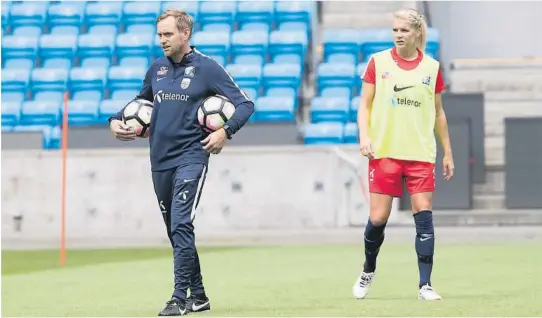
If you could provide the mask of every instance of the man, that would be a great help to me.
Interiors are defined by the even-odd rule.
[[[165,56],[155,61],[148,70],[141,90],[136,99],[145,99],[154,102],[149,136],[152,177],[157,198],[173,249],[175,285],[172,297],[161,311],[158,316],[174,316],[210,309],[209,300],[205,294],[195,242],[193,220],[204,183],[210,153],[219,154],[227,139],[231,138],[248,120],[254,110],[254,104],[237,85],[223,67],[209,57],[202,54],[189,44],[193,26],[193,18],[182,10],[168,9],[157,18],[157,33]],[[197,119],[197,110],[203,99],[216,94],[226,96],[236,107],[236,111],[223,128],[208,135],[200,128]],[[110,118],[110,129],[117,139],[126,141],[135,139],[134,132],[121,121],[121,110],[116,117]],[[187,297],[189,287],[191,296]]]

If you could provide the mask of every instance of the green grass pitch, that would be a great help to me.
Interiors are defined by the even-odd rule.
[[[362,245],[258,246],[250,247],[201,247],[200,252],[204,281],[212,308],[211,312],[190,315],[198,316],[542,316],[542,244],[447,244],[437,245],[432,283],[444,299],[436,302],[417,301],[417,267],[413,244],[384,244],[379,258],[377,275],[368,300],[354,300],[351,295],[352,285],[361,267],[363,249]],[[68,250],[66,267],[62,268],[58,265],[58,251],[2,251],[2,316],[155,316],[171,295],[173,278],[171,252],[167,249],[125,249],[121,250]]]

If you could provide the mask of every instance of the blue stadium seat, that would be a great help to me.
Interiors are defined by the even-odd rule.
[[[1,2],[1,18],[2,30],[4,31],[7,27],[11,25],[10,17],[11,1]]]
[[[367,62],[372,54],[387,49],[394,47],[393,36],[392,31],[388,29],[367,29],[362,31],[361,30],[360,43],[360,48],[363,55],[363,62]]]
[[[356,96],[351,100],[350,107],[350,121],[355,122],[357,122],[358,108],[359,110],[360,100],[360,96]]]
[[[437,59],[440,48],[440,33],[438,29],[429,27],[427,31],[426,46],[426,52],[434,58]]]
[[[94,57],[111,57],[114,51],[115,43],[116,38],[114,34],[81,34],[78,39],[78,48],[77,55],[79,58]]]
[[[276,22],[279,24],[283,22],[304,22],[310,24],[311,19],[312,15],[315,11],[316,1],[277,1],[275,11],[276,9]]]
[[[80,34],[80,30],[79,26],[66,26],[60,25],[62,26],[56,26],[51,28],[50,33],[56,35],[70,35],[77,36]]]
[[[240,28],[240,30],[247,31],[260,31],[268,33],[270,32],[271,28],[269,24],[267,24],[259,22],[250,22],[243,24]]]
[[[33,67],[34,69],[35,61],[34,59],[26,58],[10,58],[12,59],[7,59],[4,63],[3,68],[6,69],[14,69],[12,68],[20,69],[24,69],[30,71]]]
[[[128,56],[143,56],[148,57],[151,53],[153,36],[149,33],[138,34],[134,33],[120,33],[116,39],[116,43],[115,54],[118,58],[122,58]]]
[[[38,101],[45,101],[59,103],[59,104],[63,102],[64,98],[64,94],[63,92],[53,91],[40,91],[35,94],[33,100]]]
[[[139,92],[139,89],[118,89],[111,92],[111,96],[110,99],[119,101],[125,104],[132,100],[136,97]]]
[[[9,35],[2,38],[2,59],[17,58],[35,58],[38,51],[38,47],[39,37],[27,37],[19,36]]]
[[[32,90],[33,94],[42,91],[59,91],[63,92],[67,89],[68,75],[68,69],[64,69],[35,68],[32,72],[31,78]]]
[[[297,64],[285,64],[269,63],[264,66],[263,73],[263,83],[265,92],[272,87],[289,87],[297,90],[301,83],[302,74],[301,71],[301,66]]]
[[[331,63],[321,63],[317,69],[317,81],[318,91],[320,95],[321,90],[327,87],[334,86],[338,86],[347,87],[351,89],[354,84],[355,86],[355,74],[356,68],[353,64]]]
[[[255,121],[262,122],[290,122],[295,120],[295,101],[294,97],[290,96],[262,96],[257,99],[255,103]]]
[[[237,3],[233,1],[203,1],[200,3],[198,20],[201,26],[210,23],[220,23],[233,24],[234,22],[235,15]]]
[[[63,58],[57,57],[59,58],[50,58],[42,60],[41,64],[43,68],[63,68],[68,69],[72,67],[73,60],[70,58]]]
[[[115,25],[108,24],[105,24],[101,25],[94,25],[89,27],[88,29],[88,33],[91,34],[98,35],[102,35],[107,34],[108,36],[112,36],[116,37],[118,32],[119,27]]]
[[[338,53],[345,53],[350,54],[356,57],[356,61],[353,63],[357,63],[357,58],[359,54],[360,50],[361,38],[361,30],[338,28],[329,28],[324,30],[323,39],[324,61],[328,61],[330,55]]]
[[[210,57],[216,61],[219,64],[223,66],[226,66],[228,64],[227,61],[226,57],[219,55],[211,55]]]
[[[41,27],[46,23],[47,10],[49,3],[44,1],[42,2],[34,1],[36,2],[21,2],[12,3],[10,11],[10,24],[13,28],[21,25],[28,26],[32,25]]]
[[[116,115],[118,111],[120,111],[126,104],[130,100],[136,95],[132,95],[132,97],[124,102],[119,99],[106,99],[102,100],[99,104],[99,108],[98,117],[97,121],[107,123],[109,117],[112,117]]]
[[[241,86],[241,88],[246,94],[249,98],[250,100],[255,101],[259,96],[259,91],[256,89],[252,87],[245,87]]]
[[[61,134],[61,130],[59,126],[39,125],[19,125],[12,128],[11,131],[21,133],[35,133],[37,132],[42,134],[43,141],[42,144],[42,148],[47,150],[50,149],[60,149]]]
[[[118,62],[118,65],[125,67],[133,67],[142,66],[149,67],[150,63],[149,57],[145,56],[126,56],[121,58]]]
[[[102,100],[103,96],[103,94],[101,90],[86,90],[84,91],[77,91],[72,95],[72,99],[75,100],[94,101],[98,102]]]
[[[147,69],[143,66],[136,67],[132,67],[112,66],[108,72],[108,80],[107,85],[110,90],[113,91],[121,89],[134,89],[138,90],[141,88],[141,84],[146,74]]]
[[[351,89],[347,87],[326,87],[321,90],[320,95],[322,97],[337,97],[350,99],[350,97]]]
[[[111,61],[109,57],[88,57],[80,60],[80,63],[81,67],[88,67],[109,68],[111,65]]]
[[[162,12],[166,10],[171,8],[174,9],[182,9],[193,17],[195,21],[194,24],[194,30],[198,29],[196,25],[199,18],[199,2],[197,1],[185,0],[187,1],[166,1],[162,2],[162,8],[161,10]]]
[[[297,31],[308,32],[308,29],[306,24],[302,22],[283,22],[278,26],[278,30],[283,31]]]
[[[350,123],[346,123],[344,127],[344,143],[353,144],[357,144],[358,142],[359,136],[357,123],[351,122]]]
[[[233,31],[231,38],[231,50],[232,56],[235,60],[235,56],[248,54],[255,55],[259,55],[265,58],[266,57],[269,41],[268,37],[268,33],[261,31]]]
[[[134,24],[126,26],[125,32],[127,33],[138,34],[149,34],[152,36],[156,36],[156,28],[154,24]]]
[[[24,93],[29,85],[31,73],[31,70],[25,69],[10,68],[8,69],[2,69],[2,92],[17,92]]]
[[[48,13],[48,23],[50,27],[59,26],[80,26],[83,20],[84,7],[75,3],[62,2],[60,3],[54,3],[49,6]]]
[[[39,55],[42,59],[46,59],[58,57],[67,58],[73,58],[75,55],[77,47],[77,36],[73,35],[61,35],[45,34],[40,37],[40,42]]]
[[[154,24],[157,18],[161,11],[161,3],[158,1],[148,1],[144,2],[140,1],[131,1],[129,2],[124,2],[123,13],[122,20],[125,25],[136,24],[141,23]]]
[[[37,37],[41,36],[42,32],[42,30],[41,26],[28,26],[22,25],[17,27],[13,28],[12,33],[13,35],[27,37]]]
[[[196,46],[198,50],[207,55],[221,56],[227,61],[229,60],[230,46],[230,33],[226,32],[215,32],[199,31],[195,32],[192,38],[192,44]]]
[[[60,121],[60,113],[61,103],[50,101],[38,101],[35,100],[31,101],[27,101],[22,104],[22,109],[20,123],[22,125],[45,125],[52,126],[57,125]]]
[[[1,122],[2,126],[14,126],[18,125],[21,115],[21,102],[15,101],[6,101],[2,100],[2,118]]]
[[[25,99],[25,93],[21,92],[9,91],[5,91],[2,87],[2,95],[1,97],[2,103],[7,102],[15,102],[22,103]]]
[[[295,89],[290,87],[270,87],[266,92],[266,96],[288,96],[297,97],[297,93]]]
[[[78,91],[89,90],[104,90],[107,80],[106,81],[107,69],[105,68],[93,68],[79,67],[75,67],[70,70],[68,87],[71,94],[72,94]]]
[[[327,60],[324,62],[333,63],[338,63],[353,64],[357,64],[358,59],[356,55],[349,53],[334,53],[327,56]]]
[[[264,62],[264,57],[260,55],[257,55],[250,54],[246,55],[237,55],[234,59],[233,63],[238,64],[256,64],[262,66],[263,66]]]
[[[307,51],[308,39],[306,32],[298,31],[281,31],[275,30],[270,33],[269,42],[269,52],[272,59],[274,55],[283,54],[295,54],[299,55],[303,60]]]
[[[344,123],[348,122],[349,118],[350,98],[334,97],[314,97],[311,101],[310,107],[311,119],[311,123],[328,122],[339,122]]]
[[[275,3],[272,1],[239,1],[237,11],[236,20],[241,28],[245,24],[255,22],[261,22],[269,25],[273,25]]]
[[[97,123],[99,116],[99,106],[98,102],[94,101],[86,100],[68,100],[68,124],[72,126],[86,126]]]
[[[221,32],[219,31],[231,33],[232,31],[232,25],[231,25],[224,23],[207,23],[209,24],[205,24],[201,30],[201,31],[216,32]]]
[[[123,2],[112,2],[99,1],[95,2],[89,2],[85,9],[85,24],[89,27],[93,25],[104,24],[108,24],[119,25],[121,21]]]
[[[294,54],[280,54],[273,56],[272,61],[273,63],[280,64],[300,64],[303,70],[302,58],[301,56]]]
[[[154,36],[153,44],[152,49],[152,56],[155,58],[159,58],[163,56],[164,56],[164,54],[159,41],[159,37],[158,36]]]
[[[344,139],[344,124],[337,122],[325,122],[321,123],[309,123],[305,125],[304,130],[304,143],[308,145],[322,145],[339,144],[343,143]]]
[[[356,88],[355,92],[358,94],[362,93],[361,92],[362,82],[363,84],[362,78],[364,74],[367,67],[367,63],[360,63],[357,65],[356,74]]]
[[[232,63],[227,65],[226,69],[234,79],[239,86],[246,87],[250,87],[257,90],[261,87],[262,73],[262,67],[259,65],[236,64]]]

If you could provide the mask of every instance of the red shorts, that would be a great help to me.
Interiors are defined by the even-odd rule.
[[[425,162],[403,160],[384,158],[379,159],[374,159],[369,161],[369,191],[372,193],[379,193],[389,195],[395,197],[401,197],[403,192],[403,177],[405,180],[409,194],[413,194],[423,192],[433,192],[435,188],[435,172],[433,163]]]

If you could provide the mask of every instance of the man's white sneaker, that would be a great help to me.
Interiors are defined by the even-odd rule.
[[[425,285],[420,288],[418,296],[418,299],[423,300],[440,300],[442,299],[440,295],[438,295],[434,289],[430,286],[429,285]]]
[[[372,273],[368,273],[362,272],[358,277],[353,287],[353,294],[355,298],[360,299],[364,299],[367,295],[369,291],[369,288],[374,278],[375,274],[374,272]]]

